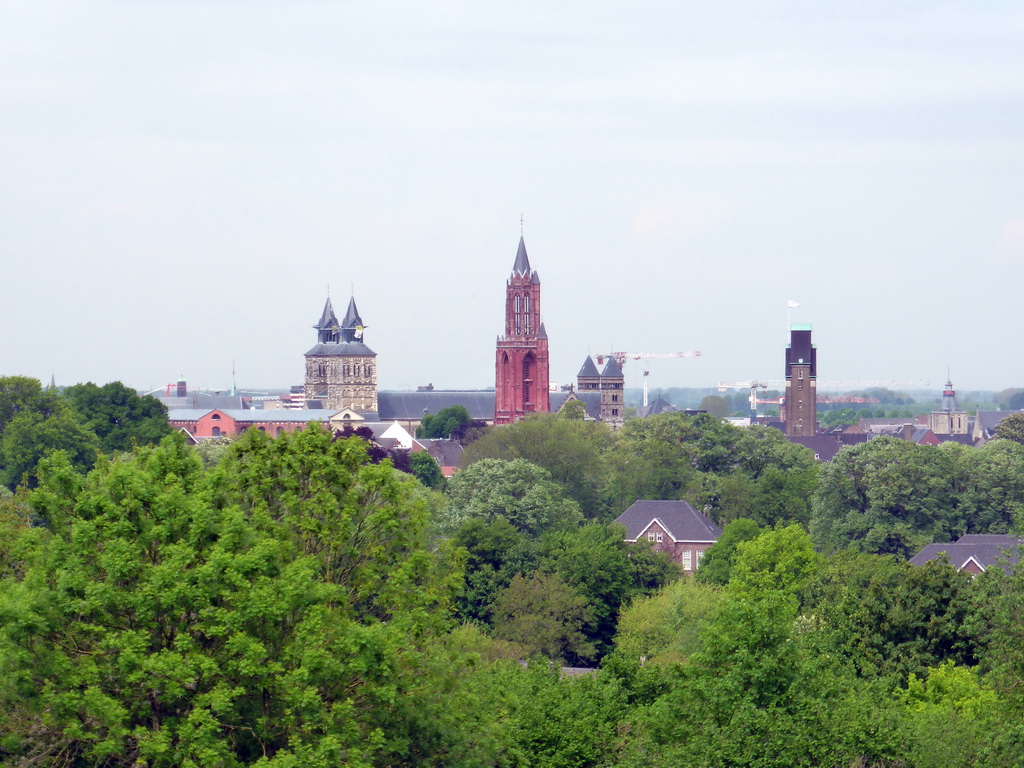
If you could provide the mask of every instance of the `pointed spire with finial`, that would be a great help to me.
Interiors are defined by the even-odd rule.
[[[362,341],[363,333],[365,326],[359,314],[353,294],[350,300],[345,316],[341,324],[341,332],[342,340],[346,342]]]
[[[319,343],[336,343],[340,340],[339,331],[339,324],[334,311],[329,295],[328,296],[320,319],[314,328],[318,330],[318,339]]]
[[[525,245],[524,239],[521,234],[516,257],[512,271],[513,275],[530,276],[531,269]]]

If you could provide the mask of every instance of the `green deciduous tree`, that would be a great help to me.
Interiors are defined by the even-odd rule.
[[[905,690],[897,690],[896,696],[904,708],[901,734],[907,744],[905,754],[910,765],[959,767],[967,768],[980,765],[1012,765],[1019,754],[1019,744],[1013,744],[1013,731],[1020,730],[1006,724],[1013,722],[1013,716],[994,690],[984,687],[973,669],[948,663],[927,669],[921,677],[911,673]]]
[[[489,521],[479,518],[472,518],[464,522],[455,533],[452,540],[455,545],[465,549],[467,556],[465,567],[465,579],[458,597],[458,613],[464,619],[485,622],[490,622],[491,607],[498,592],[507,587],[516,574],[532,572],[536,565],[536,547],[523,532],[515,527],[506,519],[502,517]]]
[[[535,534],[554,528],[576,527],[582,520],[578,505],[564,494],[562,487],[553,481],[547,471],[523,459],[510,460],[483,459],[457,473],[449,482],[446,491],[449,501],[443,528],[452,532],[466,520],[473,518],[488,520],[504,518],[524,533]]]
[[[434,489],[439,489],[444,486],[445,480],[437,461],[428,453],[421,451],[412,454],[409,458],[410,473],[418,479],[424,486]]]
[[[924,445],[882,436],[861,445],[843,449],[823,468],[815,497],[811,531],[817,547],[823,551],[833,551],[851,546],[868,553],[893,554],[908,557],[930,541],[951,541],[965,531],[966,523],[958,516],[955,500],[956,456],[951,450]]]
[[[410,493],[414,483],[385,466],[367,466],[365,451],[357,441],[337,442],[313,428],[275,441],[252,431],[238,441],[214,474],[204,476],[198,458],[173,437],[154,448],[107,460],[83,480],[60,454],[42,465],[42,484],[29,500],[47,529],[25,528],[19,533],[20,567],[5,574],[0,596],[0,708],[6,733],[4,762],[57,755],[68,764],[274,766],[371,765],[379,759],[390,763],[422,746],[397,705],[421,686],[426,639],[446,623],[452,584],[444,563],[425,549],[426,514]]]
[[[556,573],[570,586],[586,599],[589,617],[584,626],[585,634],[601,657],[610,649],[621,607],[633,596],[662,586],[663,582],[641,588],[637,583],[637,572],[628,547],[623,539],[621,526],[591,523],[581,528],[550,534],[539,542],[540,556],[538,562],[540,569]],[[667,563],[667,556],[659,554],[663,561]],[[664,572],[667,578],[670,572],[667,568]]]
[[[636,718],[636,736],[620,764],[663,766],[686,764],[728,766],[850,765],[866,753],[876,752],[877,744],[866,745],[859,729],[860,709],[871,700],[852,691],[831,658],[818,654],[800,617],[795,590],[806,577],[810,540],[795,526],[768,532],[740,546],[734,576],[722,591],[722,601],[700,639],[700,649],[686,666],[670,669],[665,691]]]
[[[683,578],[671,583],[652,595],[635,599],[622,612],[618,623],[613,655],[624,662],[663,664],[688,661],[691,655],[701,649],[701,638],[708,623],[714,618],[722,601],[717,587],[703,585],[691,579]]]
[[[536,571],[528,576],[517,574],[506,589],[497,595],[493,608],[494,635],[500,639],[518,644],[527,656],[541,654],[553,660],[587,660],[594,657],[596,650],[581,630],[590,619],[590,606],[586,598],[570,586],[557,574]]]
[[[3,483],[12,489],[26,478],[30,487],[35,486],[37,480],[36,468],[40,460],[55,451],[63,451],[77,470],[83,472],[93,466],[99,450],[99,442],[94,433],[85,427],[69,405],[60,402],[52,411],[40,410],[21,410],[7,423],[0,441],[0,462]]]
[[[613,443],[613,434],[608,426],[599,422],[573,420],[553,414],[535,414],[512,424],[491,428],[479,439],[466,448],[463,465],[468,466],[482,459],[525,460],[545,469],[554,481],[563,487],[566,494],[577,502],[587,519],[600,519],[608,516],[609,508],[605,492],[608,478],[607,454]]]
[[[424,414],[420,424],[416,431],[416,437],[427,439],[446,439],[472,422],[470,415],[465,407],[457,405],[441,409],[436,415]]]
[[[792,444],[777,430],[756,426],[744,429],[734,427],[706,414],[689,417],[681,412],[628,421],[619,434],[609,483],[620,510],[638,499],[668,499],[685,498],[721,524],[746,516],[765,526],[781,522],[799,522],[806,525],[810,518],[810,502],[818,472],[812,451]]]
[[[951,660],[960,664],[974,664],[977,651],[970,623],[972,579],[966,574],[957,572],[945,561],[932,561],[921,567],[914,567],[896,557],[864,554],[849,549],[825,560],[805,584],[800,593],[803,614],[815,617],[822,654],[839,654],[855,673],[864,678],[886,678],[894,686],[910,673],[922,674],[925,669]]]
[[[1024,413],[1013,413],[1004,418],[997,426],[995,433],[997,438],[1001,438],[1013,441],[1019,444],[1024,444]]]
[[[727,524],[715,544],[707,550],[694,577],[700,583],[722,586],[728,583],[739,544],[757,538],[763,531],[752,519],[737,519]]]
[[[82,424],[72,406],[53,389],[43,389],[39,381],[26,377],[0,377],[0,482],[12,489],[26,478],[30,486],[36,483],[35,469],[40,459],[56,450],[64,450],[74,465],[84,471],[93,465],[99,445],[96,435]]]
[[[41,413],[45,417],[52,415],[60,409],[61,398],[55,389],[44,389],[37,379],[19,376],[0,377],[0,435],[5,430],[8,423],[19,413],[28,411]]]
[[[101,450],[105,452],[130,450],[135,445],[154,445],[171,432],[167,419],[167,409],[161,402],[150,396],[141,396],[120,382],[112,382],[99,386],[90,382],[69,386],[62,392],[63,396],[72,402],[77,413],[87,428],[94,432],[99,439]]]

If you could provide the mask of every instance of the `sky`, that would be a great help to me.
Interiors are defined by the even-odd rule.
[[[137,1],[0,3],[0,373],[63,383],[120,381],[142,390],[160,389],[183,374],[192,387],[230,388],[271,388],[299,384],[328,290],[339,314],[354,294],[377,359],[381,389],[493,387],[495,337],[503,332],[505,288],[521,233],[542,283],[542,314],[550,340],[552,381],[571,384],[588,353],[701,351],[701,357],[626,362],[626,386],[681,387],[782,377],[788,322],[812,324],[821,380],[941,386],[948,370],[959,390],[1024,386],[1021,323],[1024,280],[1024,6],[1020,2],[895,0],[837,3],[803,0],[480,2]]]

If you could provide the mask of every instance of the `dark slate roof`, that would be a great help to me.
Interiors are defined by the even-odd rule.
[[[592,357],[588,355],[577,376],[580,377],[599,377],[599,373]]]
[[[928,427],[916,427],[910,437],[910,441],[915,443],[920,444],[922,440],[930,435],[934,438],[934,434]]]
[[[456,441],[452,440],[436,439],[416,439],[437,462],[441,467],[460,467],[464,450],[462,445]]]
[[[531,271],[530,265],[523,237],[521,236],[518,247],[517,253],[512,272],[524,276],[529,275]]]
[[[549,411],[556,414],[570,397],[583,403],[585,408],[586,417],[592,419],[599,419],[601,411],[600,391],[579,391],[575,392],[555,392],[549,393]]]
[[[610,356],[601,374],[601,378],[622,378],[623,374],[622,369],[616,358]]]
[[[548,338],[545,326],[543,322],[541,322],[540,327],[538,333],[538,338],[544,339]]]
[[[831,461],[843,446],[834,436],[824,435],[806,437],[796,436],[786,436],[787,440],[795,444],[801,445],[813,451],[815,455],[816,460],[824,462]]]
[[[640,406],[637,410],[638,416],[642,418],[657,415],[664,413],[678,412],[680,409],[668,402],[660,394],[647,406]]]
[[[315,327],[319,329],[329,329],[337,326],[338,322],[329,296],[326,301],[325,306],[320,319],[318,323]]]
[[[381,421],[391,421],[395,420],[416,421],[421,419],[425,410],[432,415],[445,408],[458,405],[464,406],[473,420],[493,421],[495,406],[495,394],[494,390],[474,391],[453,391],[435,390],[419,392],[378,392],[378,415]]]
[[[359,315],[354,298],[354,296],[351,296],[345,317],[342,324],[342,327],[347,328],[355,328],[363,325],[363,321]]]
[[[214,395],[201,392],[195,392],[182,397],[172,396],[168,397],[160,396],[156,398],[170,410],[201,408],[207,411],[215,408],[224,409],[242,409],[244,405],[244,398],[240,396],[224,395]]]
[[[998,410],[986,411],[978,410],[976,419],[980,422],[980,426],[986,436],[991,437],[999,423],[1008,416],[1015,413],[1020,413],[1020,411],[1006,410]]]
[[[667,531],[674,541],[697,542],[715,542],[721,534],[721,529],[685,501],[669,501],[639,500],[632,505],[615,520],[626,528],[626,541],[636,541],[641,537],[655,519]]]
[[[845,432],[838,436],[838,440],[841,446],[847,446],[863,444],[874,437],[874,435],[853,433],[853,434]]]
[[[1013,569],[1019,560],[1019,549],[1020,539],[1008,534],[969,534],[963,536],[955,543],[938,544],[934,543],[926,546],[909,561],[911,565],[920,566],[929,561],[945,556],[957,570],[962,570],[973,558],[984,570],[1000,565],[1003,559]]]
[[[376,353],[363,343],[355,341],[351,342],[327,343],[319,343],[304,354],[308,357],[313,356],[348,356],[375,357]]]

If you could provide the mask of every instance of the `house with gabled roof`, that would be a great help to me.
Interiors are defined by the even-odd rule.
[[[654,550],[667,552],[681,565],[685,573],[692,574],[698,568],[706,550],[716,543],[722,532],[720,528],[686,501],[676,500],[638,500],[619,516],[615,521],[626,528],[625,540],[630,543],[646,540],[652,543]]]
[[[976,445],[982,445],[995,438],[998,425],[1008,416],[1015,413],[1019,413],[1022,411],[1006,410],[999,410],[983,411],[978,408],[972,427],[971,435],[974,440]]]
[[[1015,568],[1019,559],[1020,538],[1009,534],[966,534],[953,543],[934,543],[927,545],[909,561],[911,565],[921,566],[929,561],[945,557],[958,571],[965,571],[975,576],[986,571],[993,566],[1004,566],[1011,569]]]

